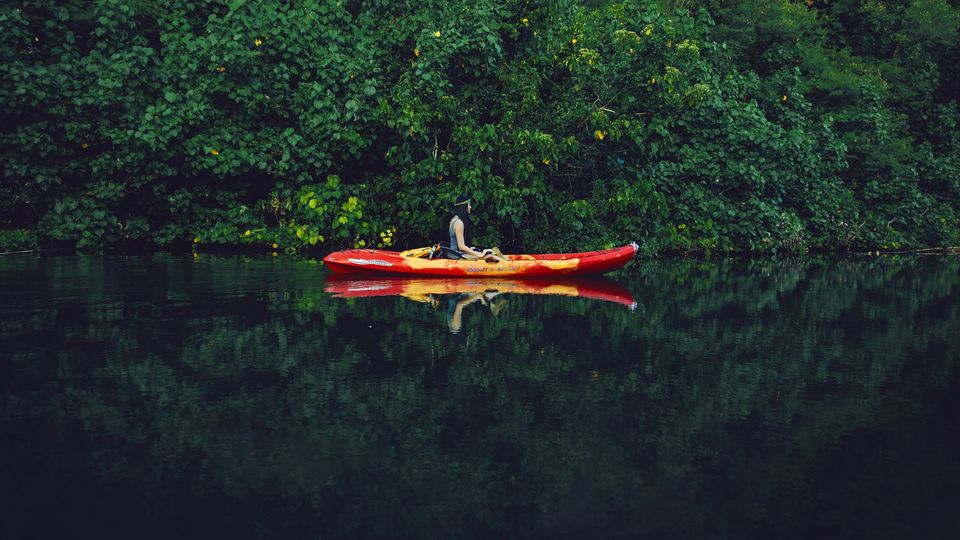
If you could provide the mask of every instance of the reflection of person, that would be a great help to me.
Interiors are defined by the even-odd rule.
[[[501,261],[507,260],[490,249],[479,251],[473,247],[469,246],[466,239],[471,228],[470,215],[472,211],[471,200],[465,195],[459,195],[452,208],[453,216],[450,221],[448,228],[450,239],[450,246],[453,251],[459,253],[464,259],[479,259]]]
[[[490,301],[500,294],[497,292],[476,292],[472,293],[461,293],[452,297],[448,301],[448,321],[451,333],[458,334],[462,327],[462,317],[464,308],[478,301],[488,306],[493,314],[497,315],[505,301],[502,300],[496,303]]]

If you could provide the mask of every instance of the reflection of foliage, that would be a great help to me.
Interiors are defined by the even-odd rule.
[[[322,294],[322,277],[311,264],[233,258],[186,260],[156,256],[151,259],[44,258],[3,261],[3,275],[23,282],[4,312],[0,333],[12,360],[3,385],[5,422],[23,419],[70,434],[79,426],[96,437],[65,453],[85,452],[81,462],[104,481],[124,477],[157,498],[176,484],[200,500],[276,497],[276,505],[240,520],[257,520],[265,534],[289,532],[292,516],[305,516],[310,528],[336,537],[381,536],[428,529],[437,537],[484,534],[551,536],[603,530],[612,522],[632,537],[672,530],[685,537],[776,522],[799,527],[815,512],[826,512],[823,523],[850,523],[841,502],[835,509],[817,508],[815,479],[852,437],[924,414],[925,392],[941,391],[955,380],[960,322],[958,261],[937,259],[802,262],[663,262],[638,265],[620,275],[641,301],[637,312],[584,300],[514,296],[498,318],[474,309],[466,318],[462,337],[449,337],[441,311],[403,299],[338,300]],[[842,488],[851,493],[871,489],[869,475]],[[33,298],[57,298],[53,306],[34,309]]]

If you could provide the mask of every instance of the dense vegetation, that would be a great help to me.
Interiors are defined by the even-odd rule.
[[[679,250],[889,249],[960,244],[960,139],[956,98],[960,84],[960,3],[956,0],[675,0],[614,2],[561,0],[327,0],[318,2],[171,0],[29,0],[1,8],[0,168],[0,246],[11,249],[44,243],[92,248],[135,245],[180,246],[248,245],[279,250],[320,252],[343,246],[409,246],[442,239],[447,204],[458,193],[470,193],[477,204],[477,242],[535,250],[589,248],[637,239],[646,253]]]

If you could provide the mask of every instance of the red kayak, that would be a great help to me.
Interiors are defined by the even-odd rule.
[[[621,247],[599,251],[558,254],[505,254],[506,261],[460,260],[429,258],[431,248],[421,248],[398,252],[369,249],[358,249],[338,251],[328,255],[322,260],[333,272],[356,274],[383,274],[464,277],[544,277],[569,276],[605,273],[622,267],[632,260],[639,248],[635,242]]]
[[[562,279],[548,278],[533,279],[467,278],[428,278],[388,276],[359,278],[343,274],[329,274],[326,280],[324,292],[343,298],[400,296],[419,301],[426,301],[430,296],[465,293],[484,293],[550,295],[585,298],[617,303],[634,310],[637,304],[629,290],[615,282],[604,278],[566,278]]]

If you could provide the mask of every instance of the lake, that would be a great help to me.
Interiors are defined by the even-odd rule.
[[[334,280],[318,262],[266,257],[155,255],[143,256],[0,256],[0,398],[2,402],[0,537],[199,538],[223,537],[318,538],[955,538],[960,529],[960,257],[814,257],[806,259],[639,260],[606,280],[518,281]]]

